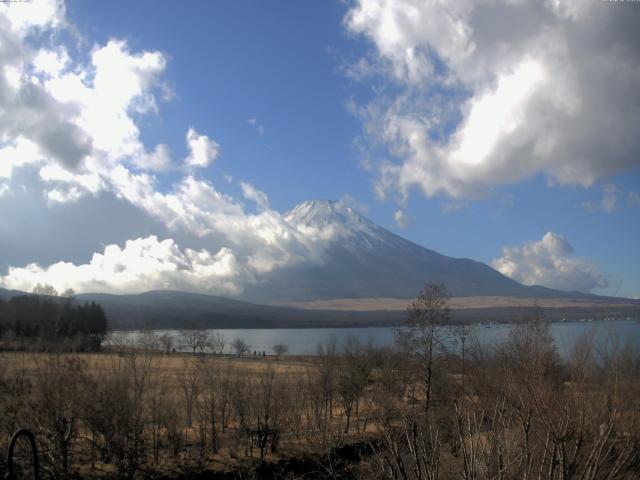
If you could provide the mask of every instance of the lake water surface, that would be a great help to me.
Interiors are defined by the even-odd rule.
[[[242,339],[250,346],[250,351],[273,353],[273,345],[280,343],[287,345],[289,354],[307,355],[316,353],[319,344],[325,344],[334,339],[339,348],[350,338],[357,338],[360,342],[371,343],[376,346],[389,346],[393,344],[395,327],[371,327],[365,328],[270,329],[230,329],[208,330],[212,333],[220,332],[227,342],[226,353],[232,353],[231,344],[236,339]],[[640,321],[632,319],[623,320],[555,323],[550,325],[551,334],[561,355],[565,356],[570,353],[578,340],[586,335],[592,335],[598,345],[617,343],[623,345],[630,342],[640,346]],[[508,337],[511,326],[507,324],[493,324],[470,326],[470,337],[485,345],[494,345]],[[112,333],[108,343],[116,342],[123,339],[134,341],[141,335],[141,331],[117,331]],[[187,347],[181,344],[181,335],[179,330],[156,330],[155,334],[168,334],[174,337],[175,349],[181,351],[188,351]]]

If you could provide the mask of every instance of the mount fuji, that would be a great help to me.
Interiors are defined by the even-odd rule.
[[[313,200],[301,203],[285,214],[284,218],[291,226],[300,230],[314,229],[321,232],[332,232],[325,250],[324,262],[314,265],[300,265],[281,269],[265,275],[260,282],[246,289],[243,298],[254,302],[285,303],[347,298],[414,298],[426,282],[443,283],[453,297],[483,296],[499,296],[540,298],[592,297],[579,292],[563,292],[540,286],[525,286],[503,275],[486,264],[466,258],[452,258],[423,247],[403,238],[376,224],[340,202]]]
[[[76,295],[79,302],[96,301],[104,307],[112,328],[276,328],[328,327],[397,325],[401,322],[410,299],[415,298],[426,282],[444,283],[451,295],[451,306],[455,317],[465,321],[514,321],[535,303],[544,309],[546,318],[552,319],[628,317],[640,318],[640,302],[621,298],[601,297],[584,293],[559,291],[540,286],[525,286],[503,275],[485,264],[469,259],[448,257],[409,241],[375,224],[352,209],[338,202],[314,200],[301,203],[283,216],[291,228],[317,238],[322,247],[321,259],[309,254],[308,261],[269,273],[245,290],[243,295],[235,299],[182,291],[160,290],[128,295],[112,295],[101,293],[87,293]],[[0,300],[26,293],[0,289]]]

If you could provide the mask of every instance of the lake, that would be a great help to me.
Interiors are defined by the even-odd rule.
[[[388,346],[394,343],[394,327],[371,327],[366,328],[268,329],[231,329],[209,330],[212,334],[218,332],[223,335],[227,343],[225,352],[232,353],[230,345],[235,339],[242,339],[249,345],[251,351],[273,353],[273,345],[279,343],[288,346],[288,354],[305,355],[315,354],[319,344],[325,344],[334,339],[339,347],[352,337],[366,343],[370,342],[376,346]],[[599,345],[614,342],[624,344],[630,342],[640,345],[640,322],[634,319],[606,321],[602,320],[578,322],[551,323],[550,329],[557,347],[561,355],[566,356],[571,352],[578,339],[588,334],[593,334]],[[481,324],[470,326],[470,337],[476,338],[481,344],[488,345],[496,344],[507,337],[512,326],[507,324],[495,324],[487,325]],[[134,341],[141,335],[141,331],[114,331],[106,344],[123,340]],[[190,350],[181,344],[180,330],[155,330],[156,335],[168,334],[174,337],[175,350],[184,351]]]

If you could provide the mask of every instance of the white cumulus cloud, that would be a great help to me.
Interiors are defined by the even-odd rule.
[[[501,257],[493,261],[493,267],[505,275],[527,285],[540,285],[561,290],[589,292],[596,288],[605,288],[608,284],[604,276],[594,264],[584,259],[572,257],[574,250],[564,236],[548,231],[541,240],[528,242],[522,246],[512,246],[504,247]]]
[[[157,105],[153,89],[158,86],[159,76],[166,68],[166,60],[160,52],[131,53],[125,41],[111,39],[105,46],[95,46],[91,53],[91,65],[76,64],[74,68],[53,77],[46,76],[42,81],[42,86],[60,105],[75,105],[74,111],[69,113],[68,120],[79,128],[90,142],[91,148],[89,155],[92,164],[86,168],[105,168],[121,162],[130,162],[138,166],[151,169],[158,164],[157,157],[162,151],[156,151],[154,156],[147,151],[140,138],[140,131],[134,119],[135,115],[156,113]]]
[[[113,39],[102,45],[95,45],[88,53],[88,63],[71,56],[58,33],[68,27],[63,2],[42,0],[21,4],[0,4],[0,43],[7,48],[0,48],[0,155],[4,160],[0,165],[0,176],[11,178],[16,168],[31,164],[42,164],[46,167],[58,166],[69,173],[64,175],[41,175],[42,181],[48,184],[44,196],[58,203],[73,202],[88,194],[96,194],[95,184],[108,191],[111,170],[118,165],[130,165],[142,170],[163,171],[170,167],[168,146],[160,144],[148,150],[142,141],[136,117],[157,113],[158,109],[154,92],[160,85],[159,78],[167,63],[161,52],[131,52],[125,41]],[[88,176],[103,178],[86,189],[85,183]],[[34,41],[32,32],[39,32],[38,41]]]
[[[192,167],[204,168],[211,164],[218,156],[220,147],[214,140],[210,139],[205,135],[198,134],[193,128],[189,128],[186,139],[190,154],[185,160],[185,165]]]
[[[267,195],[263,192],[257,189],[252,185],[246,182],[240,182],[240,184],[244,197],[255,202],[258,207],[263,210],[267,210],[270,208],[268,199]]]
[[[237,279],[242,273],[231,250],[225,247],[214,253],[204,250],[181,249],[172,239],[158,240],[156,236],[128,240],[122,249],[117,245],[107,245],[102,253],[95,253],[89,263],[77,265],[69,262],[59,262],[44,268],[36,264],[30,264],[24,267],[10,267],[7,276],[0,278],[0,284],[7,288],[30,291],[38,282],[52,285],[60,292],[70,287],[79,292],[98,292],[121,293],[142,292],[155,289],[168,289],[175,288],[196,291],[215,291],[234,295],[239,292]]]
[[[357,0],[344,19],[345,28],[352,34],[366,38],[372,47],[366,58],[355,61],[361,78],[373,76],[393,86],[376,89],[371,100],[354,109],[362,120],[367,158],[382,159],[373,165],[378,177],[376,190],[382,197],[391,193],[405,200],[410,190],[416,188],[428,196],[443,194],[458,198],[473,198],[490,193],[496,186],[512,183],[542,172],[552,183],[591,186],[598,178],[640,166],[640,139],[635,132],[640,108],[640,97],[635,93],[640,82],[640,45],[637,41],[640,9],[618,7],[597,2],[548,2],[497,0]]]
[[[58,0],[40,0],[36,2],[25,2],[18,5],[12,5],[11,2],[3,2],[0,6],[0,16],[7,26],[13,33],[23,37],[36,30],[48,28],[54,28],[65,21],[64,19],[65,9],[64,3]]]
[[[410,225],[411,221],[411,220],[408,214],[403,210],[399,210],[394,213],[394,219],[399,228],[405,229],[406,228]]]
[[[125,292],[156,288],[174,288],[226,294],[237,294],[248,284],[259,282],[261,275],[293,264],[322,262],[326,245],[336,232],[299,228],[288,224],[279,213],[271,209],[267,195],[249,183],[241,182],[243,196],[257,203],[257,213],[246,212],[239,200],[219,191],[212,182],[196,176],[193,170],[211,165],[221,153],[219,143],[185,124],[188,154],[181,167],[176,169],[167,144],[144,145],[140,127],[146,116],[160,115],[159,99],[169,98],[162,77],[168,63],[164,53],[157,51],[133,51],[124,40],[114,38],[83,51],[66,47],[62,33],[69,27],[62,2],[42,0],[26,4],[0,3],[0,196],[0,245],[4,248],[0,263],[0,283],[28,291],[37,283],[51,283],[61,290]],[[103,252],[98,246],[104,237],[111,239]],[[86,222],[92,225],[90,233],[84,231]],[[70,238],[69,231],[85,232]],[[61,261],[48,251],[66,257]],[[27,259],[32,255],[41,261]]]

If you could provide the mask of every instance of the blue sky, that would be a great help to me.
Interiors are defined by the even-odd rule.
[[[75,175],[94,175],[73,180],[45,180],[42,169],[47,159],[14,165],[0,200],[8,210],[21,182],[23,191],[34,188],[34,199],[49,198],[32,213],[71,222],[71,211],[83,203],[116,225],[101,243],[89,235],[69,252],[61,248],[59,258],[38,253],[38,241],[22,252],[18,242],[5,237],[4,285],[25,288],[39,280],[83,290],[102,288],[116,292],[189,284],[184,278],[174,283],[152,270],[131,272],[135,280],[115,287],[95,271],[85,278],[93,252],[108,257],[103,249],[113,243],[127,259],[125,242],[156,235],[159,242],[171,238],[170,252],[195,272],[196,264],[186,249],[202,250],[218,261],[224,274],[209,283],[210,291],[235,294],[262,270],[250,270],[256,241],[239,241],[239,232],[219,231],[220,215],[247,228],[249,238],[260,228],[281,229],[240,182],[268,196],[268,211],[284,212],[306,199],[340,199],[396,233],[443,254],[480,260],[525,283],[540,283],[559,288],[575,287],[600,293],[640,296],[640,257],[637,246],[640,235],[640,149],[633,122],[640,120],[640,99],[632,81],[640,76],[638,44],[623,32],[638,26],[640,8],[621,10],[574,7],[549,12],[533,3],[502,10],[522,22],[522,31],[509,31],[498,14],[463,1],[446,6],[429,2],[363,0],[350,2],[70,2],[54,11],[39,30],[11,30],[32,52],[23,62],[32,61],[38,49],[66,50],[69,59],[62,70],[41,75],[42,88],[62,103],[45,79],[86,70],[85,84],[92,82],[92,55],[111,42],[118,41],[122,59],[154,51],[165,65],[130,70],[141,78],[142,92],[118,111],[97,115],[125,114],[140,131],[133,136],[136,154],[96,153],[99,140],[87,129],[92,153],[70,170]],[[168,204],[149,205],[134,192],[129,175],[145,175],[145,191],[170,196],[184,185],[187,177],[220,198],[215,211],[195,212],[192,225],[162,215]],[[190,127],[214,148],[201,168],[186,170],[178,165],[191,152],[184,136]],[[159,143],[167,146],[172,166],[154,171],[132,157],[148,155]],[[277,244],[267,262],[270,268],[295,262],[289,238]],[[34,231],[17,220],[5,221],[4,229]],[[135,102],[152,95],[155,107],[136,110]],[[197,197],[180,197],[181,205],[203,205]],[[84,130],[84,124],[70,113],[69,124]],[[12,147],[7,131],[2,133],[3,148]],[[56,281],[62,271],[78,282]],[[116,185],[108,183],[119,171],[124,179]],[[82,190],[90,178],[101,185]],[[476,160],[466,157],[485,148]],[[466,28],[450,31],[455,21]],[[498,54],[496,45],[512,45]],[[627,52],[618,59],[612,52]],[[590,45],[589,36],[601,41]]]
[[[347,192],[355,196],[370,195],[370,189],[351,147],[352,140],[359,133],[359,123],[345,108],[350,97],[366,95],[368,89],[349,80],[340,73],[342,55],[353,57],[357,42],[349,42],[340,24],[347,7],[339,2],[315,3],[283,2],[276,6],[263,2],[195,2],[189,6],[156,5],[152,11],[142,2],[127,7],[117,3],[102,3],[97,6],[79,2],[69,5],[68,15],[86,28],[81,30],[94,42],[103,43],[112,38],[126,38],[131,50],[160,50],[170,58],[165,77],[177,96],[162,105],[162,116],[151,119],[142,137],[150,143],[167,140],[177,151],[185,151],[183,137],[186,126],[193,125],[215,138],[222,146],[224,154],[205,174],[220,178],[226,173],[259,185],[267,192],[274,207],[283,211],[308,198],[338,198]],[[259,136],[254,125],[247,123],[251,117],[266,129],[263,137]]]

